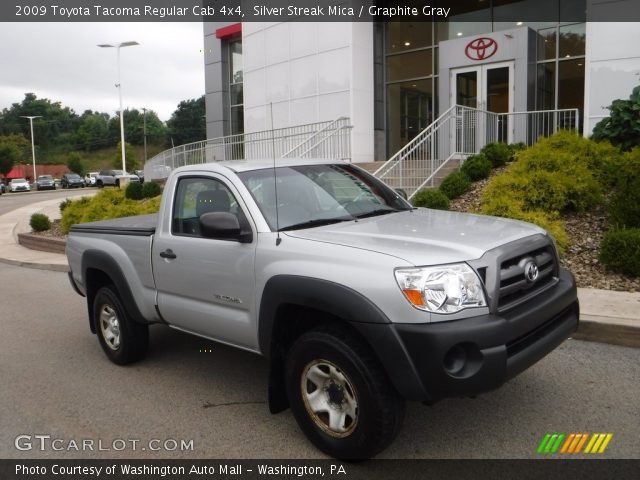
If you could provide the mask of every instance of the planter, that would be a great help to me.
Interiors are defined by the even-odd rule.
[[[36,235],[29,233],[18,233],[18,240],[19,244],[29,249],[43,251],[53,253],[65,254],[66,248],[66,240],[64,239],[48,237],[40,235]]]

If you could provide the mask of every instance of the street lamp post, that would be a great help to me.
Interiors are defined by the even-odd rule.
[[[116,86],[119,91],[119,103],[120,111],[119,109],[120,127],[121,144],[122,166],[123,173],[126,173],[125,146],[124,125],[123,116],[122,93],[120,75],[120,48],[123,47],[139,45],[139,43],[135,41],[129,41],[110,45],[112,44],[100,44],[99,47],[104,48],[117,48],[117,76],[118,82]]]
[[[30,122],[31,141],[32,149],[33,174],[33,181],[35,182],[37,178],[36,173],[35,151],[34,142],[33,123],[33,119],[38,118],[42,118],[42,116],[21,116],[21,118],[28,118]]]

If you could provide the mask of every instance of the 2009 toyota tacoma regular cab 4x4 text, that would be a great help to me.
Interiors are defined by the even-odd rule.
[[[76,291],[87,298],[90,329],[95,332],[106,355],[118,365],[142,359],[148,346],[148,324],[159,323],[262,355],[270,361],[269,406],[274,413],[290,407],[301,429],[319,449],[337,458],[368,458],[390,445],[401,425],[405,399],[432,402],[447,397],[470,396],[496,388],[549,353],[577,329],[579,314],[575,283],[570,273],[560,267],[554,242],[545,231],[531,224],[499,218],[410,207],[401,195],[358,167],[344,163],[301,160],[281,162],[255,160],[196,165],[176,169],[167,179],[159,214],[73,225],[67,245],[71,281]]]

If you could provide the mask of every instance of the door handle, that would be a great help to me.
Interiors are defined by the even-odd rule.
[[[167,259],[173,259],[177,258],[177,255],[170,249],[168,249],[159,253],[160,257]]]

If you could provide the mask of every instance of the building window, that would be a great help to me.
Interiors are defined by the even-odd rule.
[[[229,95],[230,115],[231,135],[244,133],[243,98],[243,70],[242,43],[241,39],[234,39],[228,43],[229,53]]]
[[[434,120],[437,113],[437,47],[434,43],[434,23],[387,22],[385,26],[384,36],[385,54],[385,99],[387,118],[387,156],[391,155],[408,143]]]
[[[537,54],[536,109],[541,110],[578,108],[582,119],[584,107],[585,55],[586,27],[584,23],[572,24],[564,24],[558,23],[553,28],[538,29]],[[577,126],[582,131],[582,123]]]
[[[582,114],[584,99],[584,77],[586,0],[446,0],[456,14],[444,22],[389,22],[376,29],[376,40],[385,49],[379,60],[376,56],[376,92],[383,82],[387,158],[394,154],[434,120],[438,115],[438,42],[526,26],[538,32],[535,109],[578,108]],[[468,79],[469,85],[458,85],[458,91],[464,94],[464,104],[473,105],[476,100],[472,94],[472,79]],[[519,14],[532,19],[538,11],[545,11],[544,21],[526,22],[516,20]],[[408,3],[397,0],[389,3],[401,5]],[[380,124],[376,119],[376,129]]]

